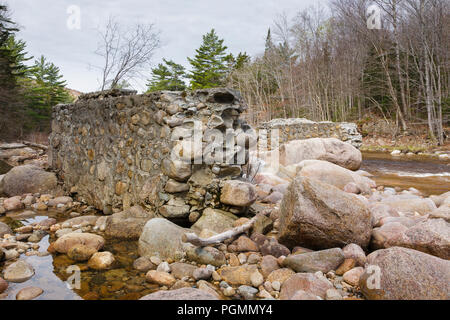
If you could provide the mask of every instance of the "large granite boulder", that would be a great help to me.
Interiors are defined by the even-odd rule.
[[[156,256],[163,260],[172,259],[176,261],[183,259],[186,255],[186,251],[193,246],[187,243],[182,243],[182,236],[186,233],[192,232],[191,230],[183,228],[163,218],[154,218],[147,222],[144,227],[138,243],[138,248],[140,256],[144,256],[150,258]]]
[[[8,172],[0,182],[0,191],[10,197],[21,195],[28,193],[53,193],[57,187],[57,178],[54,173],[45,171],[37,166],[30,165],[16,166]]]
[[[134,240],[138,240],[142,233],[145,224],[149,220],[155,217],[154,212],[146,211],[140,206],[135,206],[124,211],[116,213],[111,216],[107,218],[105,231],[106,235],[111,237],[123,239]]]
[[[450,261],[446,260],[411,249],[398,247],[393,247],[388,249],[378,250],[367,256],[367,263],[366,268],[360,279],[359,284],[362,292],[367,299],[376,300],[450,300]]]
[[[360,168],[362,161],[362,156],[360,151],[351,145],[335,138],[311,138],[313,139],[297,140],[291,141],[280,146],[280,162],[283,166],[287,166],[298,163],[304,160],[322,160],[330,162],[351,170],[357,170]]]
[[[387,223],[378,228],[373,229],[371,245],[374,249],[379,249],[393,247],[404,247],[413,249],[437,256],[444,259],[450,259],[450,224],[442,219],[430,219],[416,223],[409,227],[399,222],[393,222]]]
[[[365,204],[355,195],[347,193],[335,187],[317,180],[301,176],[297,176],[290,185],[282,201],[280,211],[279,242],[290,247],[301,246],[313,249],[325,249],[339,247],[343,247],[348,244],[353,243],[357,244],[363,248],[367,247],[369,243],[372,229],[370,212]]]
[[[326,161],[314,160],[305,160],[297,165],[297,171],[299,175],[316,179],[328,184],[330,184],[342,190],[344,190],[347,185],[354,184],[359,191],[366,194],[371,194],[371,188],[376,187],[376,183],[372,180],[355,172]]]

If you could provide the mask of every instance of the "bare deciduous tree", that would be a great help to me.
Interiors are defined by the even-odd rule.
[[[155,28],[154,24],[137,24],[132,28],[123,28],[115,18],[110,17],[105,27],[98,30],[101,40],[95,53],[103,58],[103,65],[97,68],[101,70],[101,90],[112,88],[116,88],[122,83],[127,82],[137,77],[143,77],[142,73],[150,67],[150,63],[154,53],[160,44],[160,33]]]

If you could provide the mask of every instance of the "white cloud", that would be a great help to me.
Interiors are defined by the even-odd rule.
[[[276,15],[284,11],[292,16],[296,12],[316,3],[314,0],[226,0],[120,0],[9,0],[8,2],[13,12],[13,19],[21,25],[22,29],[19,36],[27,42],[29,53],[36,57],[42,54],[46,56],[60,68],[70,88],[85,92],[98,90],[97,74],[93,68],[89,69],[88,64],[95,65],[101,62],[94,53],[98,39],[95,29],[103,23],[109,15],[114,15],[124,23],[131,24],[137,22],[155,23],[157,28],[161,30],[163,45],[153,59],[156,64],[164,57],[171,59],[188,67],[187,57],[192,55],[201,42],[201,36],[214,27],[220,37],[225,39],[225,43],[233,53],[244,51],[252,55],[260,53],[263,49],[267,28],[271,26]],[[81,7],[81,30],[69,30],[66,25],[68,15],[66,11],[71,4]],[[144,89],[145,79],[143,79],[138,89]]]

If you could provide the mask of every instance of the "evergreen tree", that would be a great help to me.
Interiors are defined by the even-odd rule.
[[[203,42],[199,49],[196,49],[196,54],[194,58],[188,58],[188,60],[192,66],[192,70],[189,76],[191,80],[191,88],[196,89],[217,87],[222,85],[226,79],[228,71],[227,61],[230,57],[225,52],[227,47],[223,45],[224,39],[219,39],[214,29],[213,28],[210,32],[203,36]]]
[[[269,27],[268,32],[266,37],[265,48],[265,55],[270,54],[273,50],[275,46],[274,45],[273,40],[272,42],[271,31]]]
[[[27,98],[28,102],[27,107],[27,113],[29,120],[26,125],[26,129],[48,130],[50,126],[51,113],[52,107],[60,103],[68,103],[73,100],[65,88],[66,82],[60,73],[60,69],[52,63],[47,61],[46,57],[42,56],[37,60],[36,60],[31,72],[31,77],[27,87]]]
[[[157,67],[152,69],[152,78],[148,84],[148,92],[158,91],[162,90],[177,91],[182,91],[186,89],[186,85],[182,79],[186,76],[185,73],[185,69],[182,65],[178,64],[171,60],[162,59],[164,63],[160,63]]]

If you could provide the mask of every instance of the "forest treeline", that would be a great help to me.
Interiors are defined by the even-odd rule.
[[[27,53],[25,42],[17,38],[16,34],[19,30],[17,24],[12,21],[6,5],[0,3],[0,123],[0,140],[5,140],[21,138],[31,133],[49,132],[51,119],[51,107],[59,103],[70,102],[72,98],[65,89],[66,83],[62,78],[59,68],[42,56],[36,59]],[[35,63],[27,63],[30,59]]]
[[[252,58],[241,52],[236,59],[231,55],[225,54],[222,41],[212,32],[204,36],[203,43],[194,59],[189,59],[193,71],[185,72],[182,66],[167,60],[153,70],[153,78],[149,85],[149,90],[177,90],[185,88],[179,77],[189,79],[191,88],[226,85],[240,90],[250,107],[249,118],[254,123],[280,117],[302,117],[319,121],[345,121],[366,120],[373,116],[391,121],[397,129],[397,134],[406,133],[417,125],[425,125],[428,129],[428,137],[433,143],[444,144],[445,126],[449,124],[450,107],[449,84],[450,4],[448,0],[331,0],[327,7],[312,7],[300,12],[290,19],[285,15],[281,15],[275,20],[274,27],[268,30],[264,52]],[[375,29],[367,27],[371,12],[367,10],[373,3],[378,8],[381,28]]]

